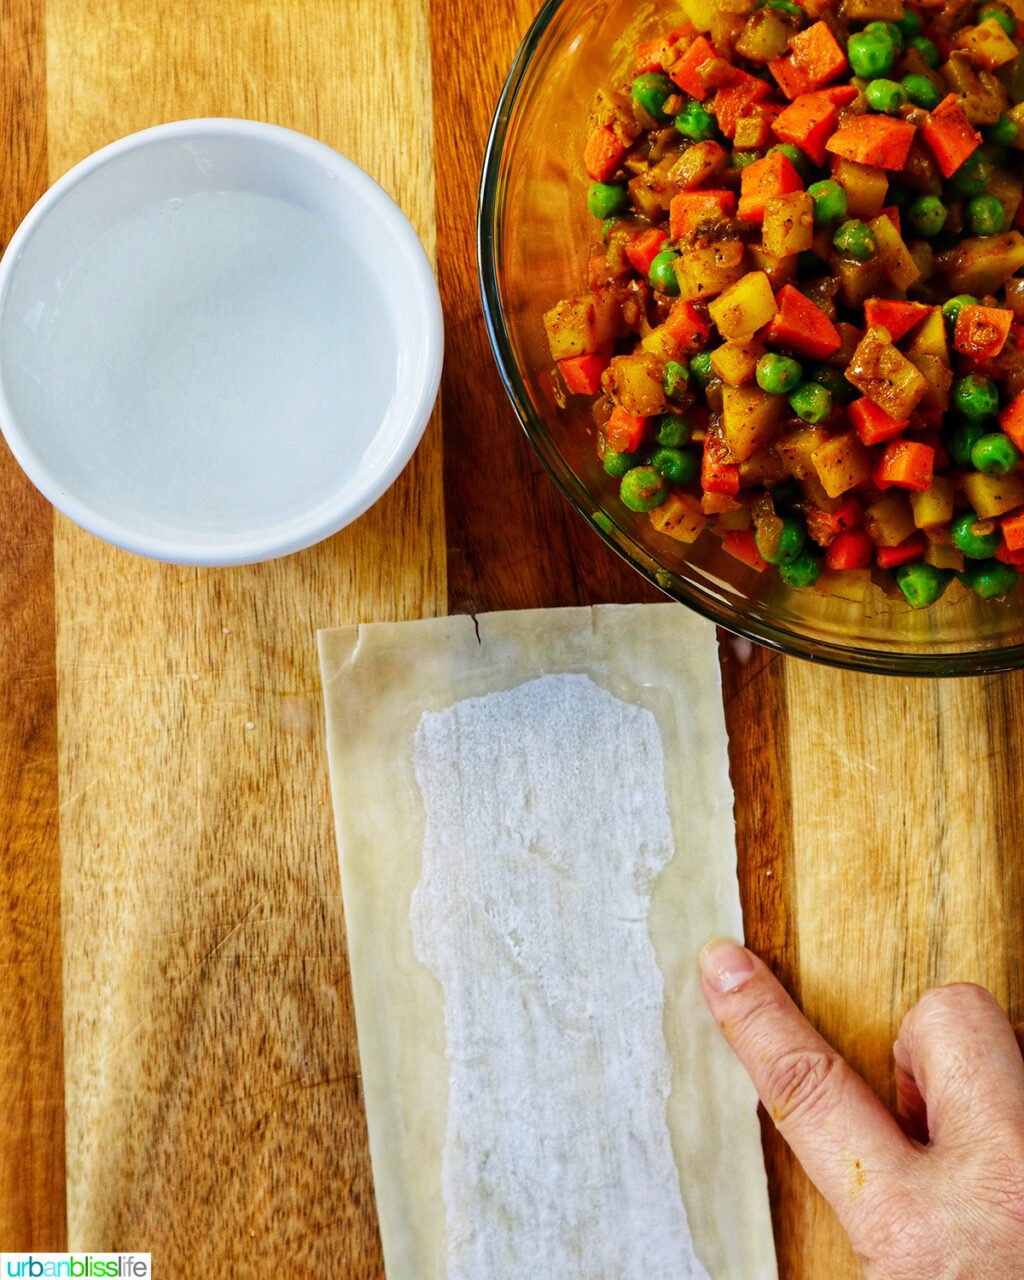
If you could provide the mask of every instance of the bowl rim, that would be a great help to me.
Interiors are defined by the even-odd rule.
[[[166,122],[127,134],[89,154],[59,177],[35,203],[17,227],[0,259],[0,317],[23,252],[46,219],[72,190],[120,157],[175,139],[223,138],[262,143],[269,154],[282,148],[310,166],[330,173],[354,198],[367,219],[384,223],[405,266],[402,297],[388,293],[393,306],[417,311],[422,343],[416,360],[399,360],[398,389],[405,383],[412,390],[409,411],[395,433],[395,446],[382,455],[384,465],[368,475],[365,483],[342,502],[329,498],[302,514],[261,530],[207,535],[203,543],[137,531],[113,515],[98,510],[66,488],[59,474],[41,460],[10,399],[2,359],[0,363],[0,431],[23,471],[49,502],[81,527],[119,548],[168,563],[206,567],[248,564],[280,557],[316,544],[353,522],[381,497],[406,466],[425,431],[438,394],[443,357],[443,317],[438,287],[428,255],[406,214],[380,184],[354,162],[329,145],[293,129],[261,121],[229,117],[197,117]]]
[[[803,635],[784,625],[751,618],[715,600],[706,590],[659,565],[634,538],[603,511],[601,521],[594,520],[596,503],[550,441],[542,420],[534,413],[530,398],[518,369],[502,307],[498,269],[499,229],[496,218],[502,202],[501,163],[505,139],[531,59],[556,13],[570,0],[546,0],[525,34],[503,86],[487,137],[478,190],[476,237],[478,279],[486,330],[504,388],[526,435],[559,490],[595,533],[657,588],[726,630],[780,653],[843,669],[895,676],[954,677],[995,674],[1024,667],[1024,643],[985,651],[897,652],[868,647],[856,648]],[[535,424],[544,434],[530,429]]]

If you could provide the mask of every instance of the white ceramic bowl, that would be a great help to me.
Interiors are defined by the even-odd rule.
[[[201,119],[162,125],[122,138],[73,167],[37,203],[14,234],[0,264],[0,426],[17,460],[44,496],[78,524],[120,547],[161,560],[196,565],[240,564],[280,556],[320,541],[361,515],[399,475],[419,441],[436,397],[442,360],[442,318],[436,283],[423,248],[397,204],[358,167],[324,144],[280,127],[243,120]]]

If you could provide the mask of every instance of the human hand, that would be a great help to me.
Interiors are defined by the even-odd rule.
[[[993,997],[981,987],[961,984],[929,990],[904,1018],[894,1049],[898,1121],[847,1063],[818,1035],[762,961],[735,943],[717,940],[703,950],[701,962],[704,993],[712,1013],[751,1078],[766,1109],[810,1177],[835,1210],[871,1280],[1019,1280],[1024,1274],[1024,1060],[1016,1032]]]

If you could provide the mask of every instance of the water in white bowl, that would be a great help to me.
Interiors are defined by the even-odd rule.
[[[206,191],[143,208],[105,234],[74,264],[41,328],[48,331],[37,367],[48,419],[77,458],[80,497],[157,536],[165,529],[238,533],[297,520],[351,481],[395,394],[398,360],[391,317],[360,254],[312,213],[284,200],[242,191]]]

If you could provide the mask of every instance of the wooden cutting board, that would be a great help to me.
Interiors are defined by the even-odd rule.
[[[322,625],[502,608],[653,599],[655,593],[606,549],[558,495],[520,433],[493,373],[479,307],[472,247],[476,179],[492,105],[532,10],[525,0],[482,6],[461,0],[225,0],[195,7],[163,0],[7,0],[0,15],[0,106],[4,151],[3,242],[46,185],[94,148],[136,128],[191,115],[242,115],[298,128],[339,148],[377,177],[404,208],[436,261],[447,320],[447,361],[439,409],[413,462],[388,496],[354,526],[313,551],[259,567],[214,572],[154,565],[107,547],[51,512],[2,450],[0,475],[6,537],[0,550],[0,975],[0,1249],[152,1250],[159,1274],[261,1275],[273,1264],[292,1277],[381,1277],[326,773],[314,633]],[[955,979],[984,981],[1021,1018],[1024,829],[1016,756],[1024,677],[921,684],[845,674],[778,657],[723,636],[721,648],[748,934],[823,1029],[888,1098],[890,1044],[901,1014],[928,984]],[[770,1133],[766,1142],[783,1276],[844,1280],[859,1273],[831,1215]]]

